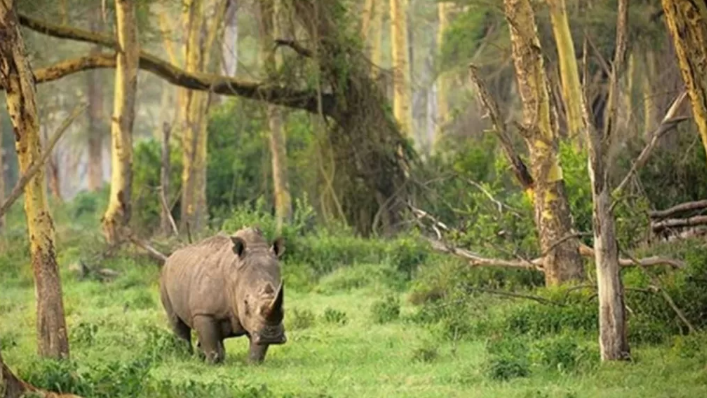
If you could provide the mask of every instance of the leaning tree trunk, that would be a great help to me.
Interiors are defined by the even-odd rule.
[[[110,202],[102,220],[104,232],[107,240],[110,244],[116,244],[121,238],[121,228],[127,226],[131,216],[132,172],[132,132],[135,113],[135,102],[137,86],[137,77],[139,54],[135,8],[134,0],[116,0],[116,20],[119,51],[117,57],[113,115],[111,125],[112,151],[111,160],[112,168]]]
[[[24,189],[25,211],[30,242],[31,263],[34,271],[37,312],[38,353],[43,356],[57,358],[67,358],[70,353],[65,320],[60,277],[56,257],[55,236],[53,222],[47,203],[46,188],[46,180],[44,170],[39,170]],[[16,139],[15,143],[21,174],[26,173],[31,166],[41,158],[41,148],[39,132],[39,120],[36,107],[36,95],[33,75],[24,47],[12,0],[5,0],[0,6],[0,82],[5,91],[7,107],[13,126]]]
[[[584,126],[583,117],[583,97],[579,77],[579,70],[576,60],[574,43],[573,42],[569,25],[566,7],[565,0],[546,0],[549,8],[552,26],[557,47],[562,87],[562,96],[565,107],[569,137],[575,148],[580,149]]]
[[[371,43],[370,56],[372,66],[370,76],[374,79],[378,76],[379,68],[381,67],[382,59],[382,41],[383,21],[385,1],[379,0],[373,3],[371,25],[370,30],[365,38]]]
[[[542,251],[545,255],[543,265],[547,285],[557,285],[568,281],[583,279],[583,266],[576,239],[567,239],[573,233],[571,216],[558,156],[556,126],[553,117],[540,45],[533,12],[529,0],[504,0],[505,10],[511,33],[512,51],[519,90],[523,105],[525,138],[528,144],[532,172],[535,183],[533,190],[536,223]]]
[[[436,83],[437,96],[436,94],[437,106],[437,113],[435,135],[433,142],[433,146],[441,137],[444,125],[446,124],[449,113],[449,104],[447,96],[451,85],[449,75],[449,73],[440,72]],[[437,6],[438,10],[438,19],[439,21],[437,37],[437,53],[441,55],[444,38],[444,33],[447,29],[449,25],[449,17],[453,4],[448,2],[439,2]]]
[[[0,119],[0,203],[4,203],[5,199],[5,155],[3,147],[3,138],[2,123],[2,119]],[[0,235],[4,232],[5,219],[4,215],[0,215]]]
[[[707,3],[703,0],[694,1],[680,0],[661,0],[667,25],[673,39],[682,76],[686,86],[688,94],[691,100],[694,120],[698,127],[705,151],[707,151]]]
[[[409,137],[413,137],[412,120],[410,74],[410,61],[408,45],[407,10],[408,0],[390,0],[391,31],[393,78],[394,95],[393,106],[394,116],[400,125],[403,132]]]
[[[266,104],[270,132],[269,143],[271,157],[275,211],[278,232],[282,229],[283,225],[289,221],[292,215],[292,206],[287,173],[287,163],[286,140],[283,123],[283,110],[278,106]],[[280,60],[273,44],[276,38],[282,38],[279,32],[278,4],[280,0],[262,0],[260,12],[261,22],[261,61],[268,76],[272,78],[276,75]]]
[[[222,64],[221,73],[226,76],[235,77],[237,72],[238,62],[238,40],[239,36],[238,23],[238,4],[237,0],[228,0],[227,11],[224,20],[225,25],[223,39],[221,46],[221,51],[223,59]]]
[[[600,348],[602,361],[629,359],[630,353],[627,337],[627,328],[623,286],[620,274],[619,254],[615,231],[615,222],[612,210],[611,188],[609,182],[612,165],[611,148],[617,137],[618,129],[619,75],[622,71],[626,51],[628,8],[628,0],[620,0],[617,25],[615,58],[612,65],[605,123],[603,131],[593,128],[588,131],[587,138],[589,149],[589,173],[592,184],[594,245],[599,305]],[[588,122],[589,116],[585,111],[585,118]]]

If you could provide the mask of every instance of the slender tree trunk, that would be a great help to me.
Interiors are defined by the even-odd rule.
[[[34,270],[37,319],[38,352],[42,356],[66,359],[69,355],[69,346],[65,321],[60,277],[56,257],[54,226],[47,202],[44,170],[39,170],[25,188],[25,211],[30,242],[31,262]],[[21,174],[26,173],[33,163],[41,159],[41,146],[39,132],[39,121],[36,106],[36,95],[32,70],[27,58],[12,0],[3,0],[0,5],[0,82],[5,91],[7,107],[15,133],[15,143]]]
[[[582,112],[583,106],[583,100],[582,91],[579,78],[579,71],[575,55],[575,49],[569,25],[565,0],[546,0],[549,8],[553,31],[557,47],[560,69],[560,73],[562,85],[562,95],[566,110],[568,130],[568,135],[575,148],[580,149],[584,125]]]
[[[64,200],[63,199],[61,192],[59,163],[57,160],[57,154],[53,152],[50,157],[46,164],[47,175],[47,179],[49,190],[56,201],[60,203]],[[40,131],[42,131],[43,139],[45,143],[49,141],[48,130],[46,126],[44,127],[40,127]]]
[[[441,72],[439,73],[436,84],[436,103],[437,101],[436,119],[437,129],[436,127],[434,143],[441,137],[444,127],[448,120],[449,111],[448,94],[450,86],[451,87],[449,73]],[[439,25],[438,23],[437,42],[437,53],[441,54],[444,41],[444,33],[447,29],[449,25],[449,18],[453,4],[448,2],[439,2],[437,6]]]
[[[181,215],[182,228],[197,232],[203,228],[206,216],[206,184],[207,132],[208,112],[210,105],[210,97],[209,92],[187,90],[182,93],[185,107],[181,119],[183,159]],[[214,14],[207,17],[204,11],[204,0],[189,0],[184,3],[183,21],[187,37],[185,48],[186,68],[187,72],[205,72],[210,65],[210,53],[226,10],[213,8]],[[207,20],[212,23],[207,29]],[[206,36],[202,36],[202,31],[206,31]],[[227,3],[220,1],[224,7]]]
[[[170,176],[171,167],[170,160],[170,139],[171,127],[168,123],[164,123],[163,128],[162,156],[161,167],[161,176],[160,180],[161,184],[160,201],[162,203],[161,222],[161,230],[164,235],[168,236],[172,230],[170,208],[168,207],[170,202],[169,198]]]
[[[401,130],[409,137],[414,137],[412,122],[410,75],[410,61],[408,47],[407,8],[408,0],[390,0],[391,31],[392,53],[393,67],[394,105],[393,109],[395,118],[401,126]]]
[[[292,206],[287,171],[286,136],[284,130],[282,109],[272,105],[266,105],[270,132],[269,143],[271,158],[276,219],[279,232],[283,225],[289,221],[292,215]],[[281,62],[272,45],[274,39],[281,36],[278,16],[279,0],[262,0],[260,13],[261,21],[261,61],[268,76],[273,77]]]
[[[594,127],[587,137],[589,148],[589,173],[592,184],[594,245],[599,305],[599,322],[600,334],[599,338],[601,357],[603,361],[629,359],[630,353],[627,337],[627,329],[623,287],[620,273],[619,254],[615,231],[615,223],[612,207],[611,187],[609,182],[612,165],[611,146],[616,141],[619,94],[619,76],[622,71],[626,51],[628,8],[628,0],[619,0],[619,4],[615,58],[612,65],[605,123],[603,133]],[[585,112],[585,117],[588,121],[589,115]]]
[[[368,38],[371,44],[370,57],[373,67],[371,73],[371,78],[376,79],[378,75],[378,70],[381,66],[382,60],[382,43],[383,21],[385,10],[386,0],[379,0],[373,5],[372,14],[371,26]]]
[[[572,232],[572,221],[557,150],[557,127],[553,117],[540,46],[533,12],[529,0],[504,0],[505,10],[510,29],[513,55],[518,87],[523,104],[524,124],[530,155],[530,163],[535,184],[533,188],[536,223],[542,252],[546,254],[543,265],[547,285],[556,285],[569,281],[583,278],[583,266],[576,239],[566,239]]]
[[[694,121],[697,125],[705,151],[707,151],[707,3],[703,0],[696,1],[680,0],[662,0],[662,4],[665,15],[665,19],[673,40],[682,75],[691,101]]]
[[[643,131],[647,134],[653,131],[653,130],[657,124],[657,115],[654,94],[652,85],[656,75],[655,70],[655,55],[653,50],[648,49],[645,54],[645,60],[646,66],[642,81],[643,102],[644,108],[644,126]],[[648,140],[652,137],[644,136],[644,139]]]
[[[87,110],[88,124],[88,187],[89,191],[94,192],[100,190],[103,184],[103,142],[106,132],[104,118],[104,103],[103,90],[100,72],[96,71],[86,71],[87,96],[88,104]],[[96,6],[91,27],[94,31],[98,31],[101,26],[101,18],[100,11]],[[91,54],[99,54],[101,51],[101,46],[94,46],[91,51]]]
[[[3,138],[2,123],[2,119],[0,119],[0,203],[4,203],[5,199],[5,152],[3,148]],[[5,222],[5,216],[0,214],[0,236],[4,232]]]
[[[235,77],[237,73],[238,61],[238,39],[239,35],[238,24],[238,5],[237,0],[229,0],[224,22],[225,23],[225,27],[222,45],[222,55],[223,59],[222,68],[222,74],[226,76]]]
[[[114,244],[120,240],[120,229],[128,224],[131,216],[132,170],[132,132],[135,113],[135,102],[137,86],[137,77],[139,54],[139,48],[135,9],[135,3],[131,0],[116,0],[116,22],[118,37],[118,44],[121,50],[118,52],[115,82],[114,105],[111,127],[112,150],[111,159],[112,170],[110,199],[108,207],[102,219],[104,232],[109,243]]]

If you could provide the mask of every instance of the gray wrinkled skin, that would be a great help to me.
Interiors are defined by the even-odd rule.
[[[287,340],[282,322],[284,315],[283,303],[284,293],[281,276],[281,267],[278,260],[285,250],[281,237],[269,245],[258,228],[243,228],[231,236],[222,233],[175,251],[165,262],[160,279],[161,300],[174,333],[185,340],[191,353],[191,329],[195,330],[198,337],[197,346],[206,360],[212,363],[219,363],[225,359],[224,339],[246,335],[250,341],[249,362],[262,362],[270,344],[284,344]]]

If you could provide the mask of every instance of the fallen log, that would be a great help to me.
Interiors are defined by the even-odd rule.
[[[703,225],[707,225],[707,216],[703,215],[693,216],[693,217],[674,219],[667,219],[660,221],[655,222],[651,222],[651,228],[655,233],[660,232],[666,229],[674,228],[693,227]]]
[[[707,200],[696,201],[683,203],[674,206],[667,209],[654,211],[649,211],[649,217],[653,219],[663,219],[671,217],[677,214],[690,211],[707,209]]]
[[[29,397],[52,398],[82,398],[72,394],[61,394],[40,389],[33,386],[25,382],[13,374],[4,362],[2,355],[0,352],[0,398],[16,398]]]

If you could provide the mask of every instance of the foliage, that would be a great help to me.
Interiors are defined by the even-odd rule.
[[[398,319],[400,314],[400,304],[398,298],[393,295],[387,295],[382,299],[373,303],[371,307],[371,315],[374,323],[382,324],[394,321]]]
[[[340,325],[344,325],[348,322],[348,318],[345,312],[341,311],[331,308],[327,307],[324,312],[323,317],[324,322],[326,323]]]
[[[484,365],[485,371],[489,378],[494,380],[507,381],[514,378],[525,377],[530,375],[530,363],[528,346],[523,339],[517,339],[498,338],[486,341],[486,350],[488,354],[488,358]]]

